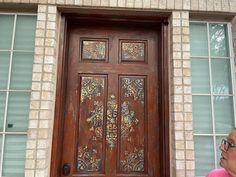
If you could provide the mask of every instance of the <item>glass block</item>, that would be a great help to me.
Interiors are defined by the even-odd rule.
[[[216,133],[221,134],[219,133],[223,133],[227,134],[233,129],[234,125],[234,115],[233,104],[233,100],[232,96],[214,96],[214,107],[215,121]]]
[[[30,94],[30,93],[15,92],[11,92],[9,95],[8,112],[7,117],[7,121],[6,130],[10,132],[23,132],[27,131],[28,125],[29,108]]]
[[[0,40],[0,50],[2,49],[6,49],[10,50],[11,49],[12,39],[13,30],[14,24],[14,15],[0,15],[0,37],[1,35]]]
[[[211,60],[212,70],[212,81],[213,93],[218,94],[231,94],[232,92],[231,72],[230,65],[230,60],[228,59],[213,59]]]
[[[212,123],[211,103],[211,97],[209,96],[193,96],[193,119],[194,133],[199,134],[206,133],[204,134],[209,134],[213,132]]]
[[[0,89],[6,89],[7,87],[8,78],[9,70],[10,54],[10,52],[5,52],[1,51],[3,52],[0,51]]]
[[[125,41],[127,42],[122,41],[121,44],[121,60],[124,61],[145,61],[145,42],[129,41]]]
[[[210,93],[210,85],[209,68],[209,64],[208,59],[193,59],[191,60],[192,76],[192,92],[195,93]]]
[[[93,40],[82,40],[82,60],[106,60],[107,41]]]
[[[207,24],[199,23],[190,23],[190,40],[191,56],[208,56],[208,47],[207,30]]]
[[[14,49],[17,50],[29,50],[33,51],[34,50],[35,42],[36,21],[36,16],[32,16],[18,15],[17,17],[16,28],[14,45]]]
[[[10,87],[12,89],[31,90],[32,80],[32,76],[33,58],[33,53],[29,52],[28,53],[22,52],[14,52],[12,66],[12,71]]]
[[[211,56],[229,57],[229,47],[228,40],[227,29],[227,25],[225,24],[210,24],[209,28],[210,32],[210,40]]]
[[[3,131],[4,115],[5,111],[6,95],[6,92],[0,92],[0,131]]]
[[[195,155],[195,162],[196,168],[195,175],[198,176],[206,176],[209,171],[213,169],[214,169],[214,146],[213,139],[212,137],[196,136],[194,137]]]
[[[25,160],[26,144],[27,136],[25,135],[6,135],[4,152],[3,161],[3,176],[10,176],[15,177],[17,176],[22,177],[26,175],[24,175],[25,165]]]

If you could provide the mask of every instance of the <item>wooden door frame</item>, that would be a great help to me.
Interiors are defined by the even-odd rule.
[[[170,119],[169,108],[169,63],[170,63],[168,54],[169,52],[169,35],[168,18],[169,14],[163,14],[156,16],[152,14],[145,12],[141,11],[137,13],[139,15],[135,16],[131,13],[133,15],[120,15],[118,12],[114,17],[114,13],[115,12],[111,11],[113,15],[109,15],[110,11],[102,10],[103,14],[96,14],[98,11],[92,15],[93,10],[88,10],[87,8],[86,13],[91,15],[73,13],[74,11],[63,10],[66,13],[62,13],[61,19],[59,41],[59,45],[58,49],[59,51],[57,71],[56,101],[55,108],[54,125],[53,130],[50,174],[50,177],[59,177],[61,173],[62,144],[63,142],[64,117],[65,105],[66,92],[67,70],[67,40],[67,35],[68,19],[84,18],[84,19],[96,21],[101,20],[108,22],[113,21],[115,17],[116,21],[131,21],[145,24],[156,23],[161,24],[161,32],[157,31],[158,34],[161,40],[161,47],[157,50],[159,51],[158,58],[158,77],[160,85],[159,90],[158,96],[159,98],[158,102],[158,106],[160,121],[160,131],[162,136],[160,138],[160,162],[161,176],[170,177],[170,142],[169,144],[170,137],[169,133],[170,129],[169,123]],[[140,16],[141,12],[145,16]]]

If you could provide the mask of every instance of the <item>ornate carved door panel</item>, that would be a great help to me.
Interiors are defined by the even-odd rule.
[[[68,40],[68,70],[66,104],[65,115],[63,144],[62,167],[62,176],[83,176],[96,177],[100,176],[109,177],[156,177],[160,176],[159,140],[160,134],[158,125],[159,121],[157,109],[158,101],[157,93],[158,83],[157,69],[158,55],[157,51],[158,41],[157,28],[152,29],[138,26],[121,27],[123,25],[73,25],[69,27]]]

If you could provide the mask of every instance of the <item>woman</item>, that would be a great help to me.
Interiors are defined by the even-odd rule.
[[[228,135],[227,139],[223,139],[220,148],[222,152],[220,162],[220,166],[224,168],[220,169],[211,170],[207,176],[208,177],[236,177],[236,128]]]

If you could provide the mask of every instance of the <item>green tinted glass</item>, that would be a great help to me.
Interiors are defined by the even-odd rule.
[[[208,59],[200,59],[196,58],[198,59],[193,59],[191,60],[192,76],[192,92],[195,93],[210,93],[210,85],[209,68],[209,64]]]
[[[200,134],[204,133],[209,134],[213,132],[212,123],[211,103],[211,97],[209,96],[193,96],[193,119],[194,133],[198,133]]]
[[[33,53],[29,52],[28,53],[22,52],[14,52],[12,64],[12,71],[10,87],[12,89],[29,90],[31,89],[32,81],[32,75],[33,57]]]
[[[14,23],[14,15],[0,15],[0,50],[2,49],[6,49],[10,50],[11,48],[12,42],[12,38]]]
[[[208,47],[207,30],[207,26],[206,24],[196,23],[190,23],[190,40],[191,56],[208,56]]]
[[[196,176],[206,176],[209,171],[213,169],[214,169],[214,147],[213,138],[211,137],[200,137],[196,136],[194,137],[195,153],[195,157],[196,171]]]
[[[0,89],[7,89],[7,84],[9,71],[10,57],[10,52],[6,52],[0,51]]]
[[[35,40],[36,21],[36,17],[34,16],[22,16],[18,15],[17,17],[16,28],[14,45],[14,49],[17,50],[29,50],[33,51],[34,50]]]
[[[25,135],[6,135],[4,152],[3,159],[3,176],[10,177],[21,177],[25,176],[24,173],[25,161],[26,143],[27,136]]]
[[[225,24],[210,24],[209,28],[210,32],[210,40],[211,52],[211,56],[213,56],[228,57],[229,55],[228,36],[227,33],[227,25]]]
[[[212,81],[213,93],[218,94],[231,94],[232,92],[231,72],[230,65],[230,60],[228,59],[213,59],[211,60],[212,70]]]
[[[215,121],[216,133],[222,133],[227,134],[233,129],[234,121],[234,117],[233,102],[233,98],[230,96],[214,96],[214,103]]]
[[[29,109],[30,93],[12,92],[9,95],[8,112],[7,117],[7,121],[6,130],[9,131],[23,131],[23,132],[27,131],[28,123]]]

